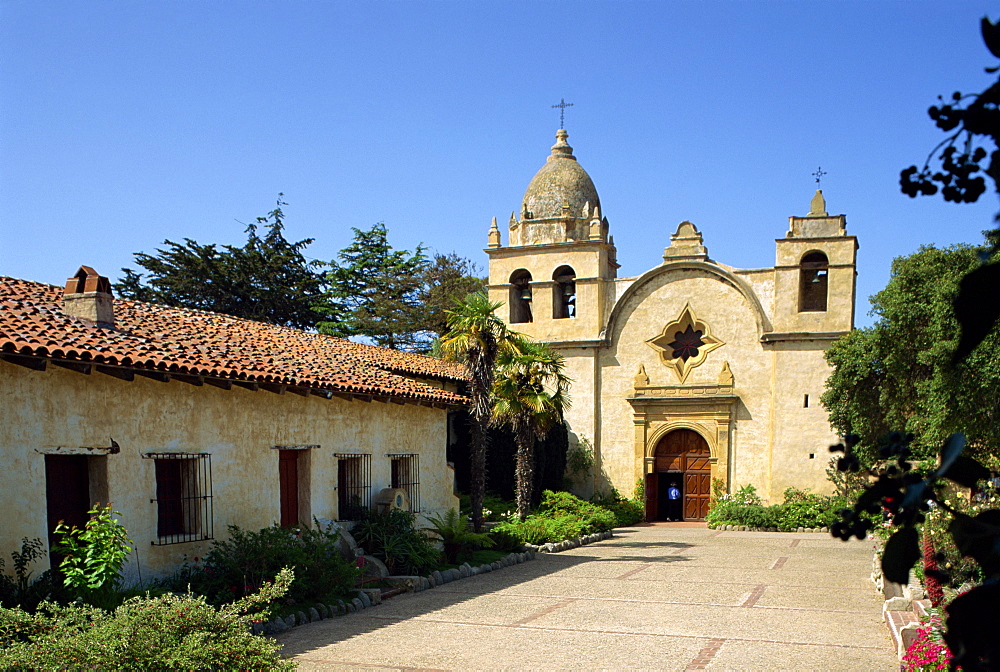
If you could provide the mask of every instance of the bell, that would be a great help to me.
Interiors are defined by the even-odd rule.
[[[568,297],[575,295],[575,288],[574,284],[568,283],[563,285],[563,294]]]
[[[520,299],[524,301],[531,301],[532,298],[531,289],[526,287],[521,290]]]

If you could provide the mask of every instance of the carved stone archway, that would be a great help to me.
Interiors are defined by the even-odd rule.
[[[646,479],[646,475],[657,473],[656,447],[664,437],[678,429],[692,430],[704,439],[709,451],[710,483],[719,478],[728,491],[731,456],[732,433],[735,425],[735,415],[739,398],[734,392],[732,382],[709,385],[647,386],[637,379],[633,395],[628,400],[633,409],[633,420],[635,436],[634,452],[637,478]]]

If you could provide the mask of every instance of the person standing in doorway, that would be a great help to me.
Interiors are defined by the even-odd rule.
[[[670,485],[667,492],[668,500],[668,506],[667,517],[669,521],[678,521],[682,520],[681,501],[681,493],[675,481],[671,481]]]

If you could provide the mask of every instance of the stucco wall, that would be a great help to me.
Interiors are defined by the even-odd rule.
[[[279,520],[278,452],[273,446],[319,445],[309,451],[308,498],[312,517],[337,519],[337,453],[371,453],[372,493],[390,485],[390,453],[418,453],[421,503],[423,512],[441,511],[458,505],[453,493],[453,471],[446,464],[446,411],[418,405],[327,399],[236,388],[225,390],[206,385],[198,387],[175,381],[164,383],[139,377],[130,382],[97,373],[85,375],[50,365],[45,371],[35,371],[0,361],[0,446],[5,464],[4,487],[0,489],[0,508],[9,514],[0,518],[0,552],[5,556],[25,537],[47,539],[46,516],[45,454],[108,446],[112,437],[121,447],[121,453],[107,455],[107,493],[135,543],[144,575],[170,572],[185,558],[203,554],[211,542],[151,545],[157,538],[154,460],[141,458],[147,452],[210,453],[211,459],[215,538],[225,537],[227,524],[256,530]]]
[[[724,361],[729,362],[735,381],[734,393],[742,399],[735,410],[738,457],[735,463],[735,481],[765,484],[768,467],[768,431],[770,420],[770,357],[759,344],[758,317],[745,296],[735,288],[700,270],[679,268],[666,269],[635,288],[616,309],[615,321],[609,334],[611,345],[602,353],[601,452],[605,470],[619,491],[628,493],[643,471],[634,447],[633,407],[627,401],[634,389],[634,377],[640,365],[644,366],[650,385],[676,385],[680,382],[675,370],[664,365],[646,341],[660,334],[664,326],[677,318],[688,303],[698,319],[710,326],[711,334],[725,343],[710,353],[705,362],[691,371],[685,385],[717,384]]]

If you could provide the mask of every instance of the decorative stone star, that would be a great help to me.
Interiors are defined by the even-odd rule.
[[[709,352],[725,344],[722,341],[712,336],[708,325],[698,320],[688,303],[675,320],[665,325],[661,333],[646,342],[649,346],[658,352],[661,362],[676,371],[681,383],[685,381],[692,369],[703,363]]]

